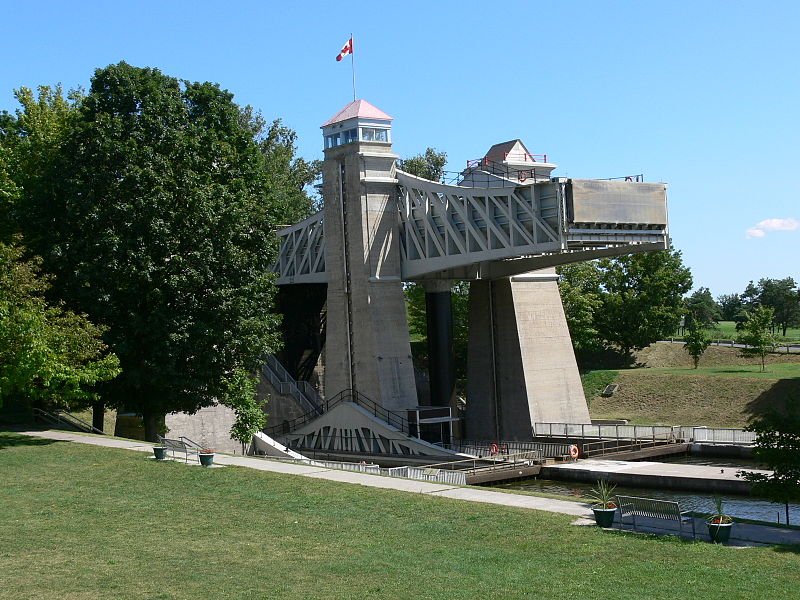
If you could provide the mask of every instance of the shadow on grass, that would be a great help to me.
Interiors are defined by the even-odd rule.
[[[774,546],[773,550],[778,553],[785,554],[791,553],[792,554],[800,554],[800,545],[782,545],[780,546]]]
[[[754,418],[775,411],[781,412],[784,408],[784,404],[789,398],[796,399],[800,399],[800,376],[795,378],[783,379],[779,380],[745,406],[745,412],[750,418]]]
[[[54,443],[58,440],[53,440],[23,435],[9,431],[0,431],[0,450],[13,447],[28,446],[46,446]]]
[[[731,368],[727,369],[715,368],[712,374],[717,373],[752,373],[757,372],[752,369],[740,368]],[[765,374],[769,373],[768,370]]]

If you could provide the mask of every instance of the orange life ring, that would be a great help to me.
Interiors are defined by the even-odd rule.
[[[518,179],[521,183],[522,182],[526,181],[527,177],[522,171],[518,172]]]
[[[490,455],[494,455],[498,454],[499,450],[498,444],[494,442],[490,444],[489,449]]]
[[[575,445],[570,445],[569,450],[570,457],[573,459],[577,459],[579,456],[579,448]]]

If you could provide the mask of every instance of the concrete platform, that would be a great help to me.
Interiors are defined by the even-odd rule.
[[[602,459],[588,459],[570,463],[543,466],[541,477],[549,479],[579,481],[593,483],[602,479],[624,486],[645,487],[718,493],[749,494],[751,484],[736,476],[740,469],[710,466],[640,461],[636,462]],[[766,473],[769,471],[756,471]]]

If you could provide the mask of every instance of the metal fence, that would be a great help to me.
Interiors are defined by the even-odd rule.
[[[613,425],[574,424],[568,423],[533,423],[533,436],[576,438],[592,438],[635,439],[633,440],[669,437],[671,433],[676,435],[681,428],[674,426]]]
[[[544,458],[556,458],[569,455],[570,444],[538,442],[505,441],[501,442],[461,440],[450,444],[444,444],[443,447],[460,453],[469,454],[480,457],[489,457],[497,455],[499,457],[514,455],[537,459]]]
[[[757,437],[757,433],[731,428],[717,428],[695,427],[692,430],[691,439],[695,442],[702,442],[720,444],[745,445],[751,445],[755,443]]]
[[[701,426],[657,426],[635,425],[606,425],[555,423],[533,423],[533,436],[538,437],[571,438],[644,441],[645,440],[683,440],[687,442],[726,444],[737,445],[753,445],[757,437],[755,433],[733,428],[712,428]]]

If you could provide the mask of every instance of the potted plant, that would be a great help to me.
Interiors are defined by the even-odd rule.
[[[167,448],[164,446],[153,446],[153,450],[156,460],[162,460],[166,459]]]
[[[615,500],[615,492],[616,486],[610,483],[606,480],[598,480],[596,487],[592,488],[588,498],[593,504],[592,509],[594,513],[596,524],[601,527],[608,528],[612,526],[615,512],[617,508]]]
[[[730,537],[732,526],[734,522],[732,517],[724,513],[723,506],[723,502],[721,497],[717,496],[714,498],[715,506],[715,513],[710,516],[706,523],[708,528],[710,538],[713,543],[723,544],[727,543]]]
[[[203,466],[212,466],[213,462],[215,450],[212,448],[202,448],[198,453],[200,464]]]

